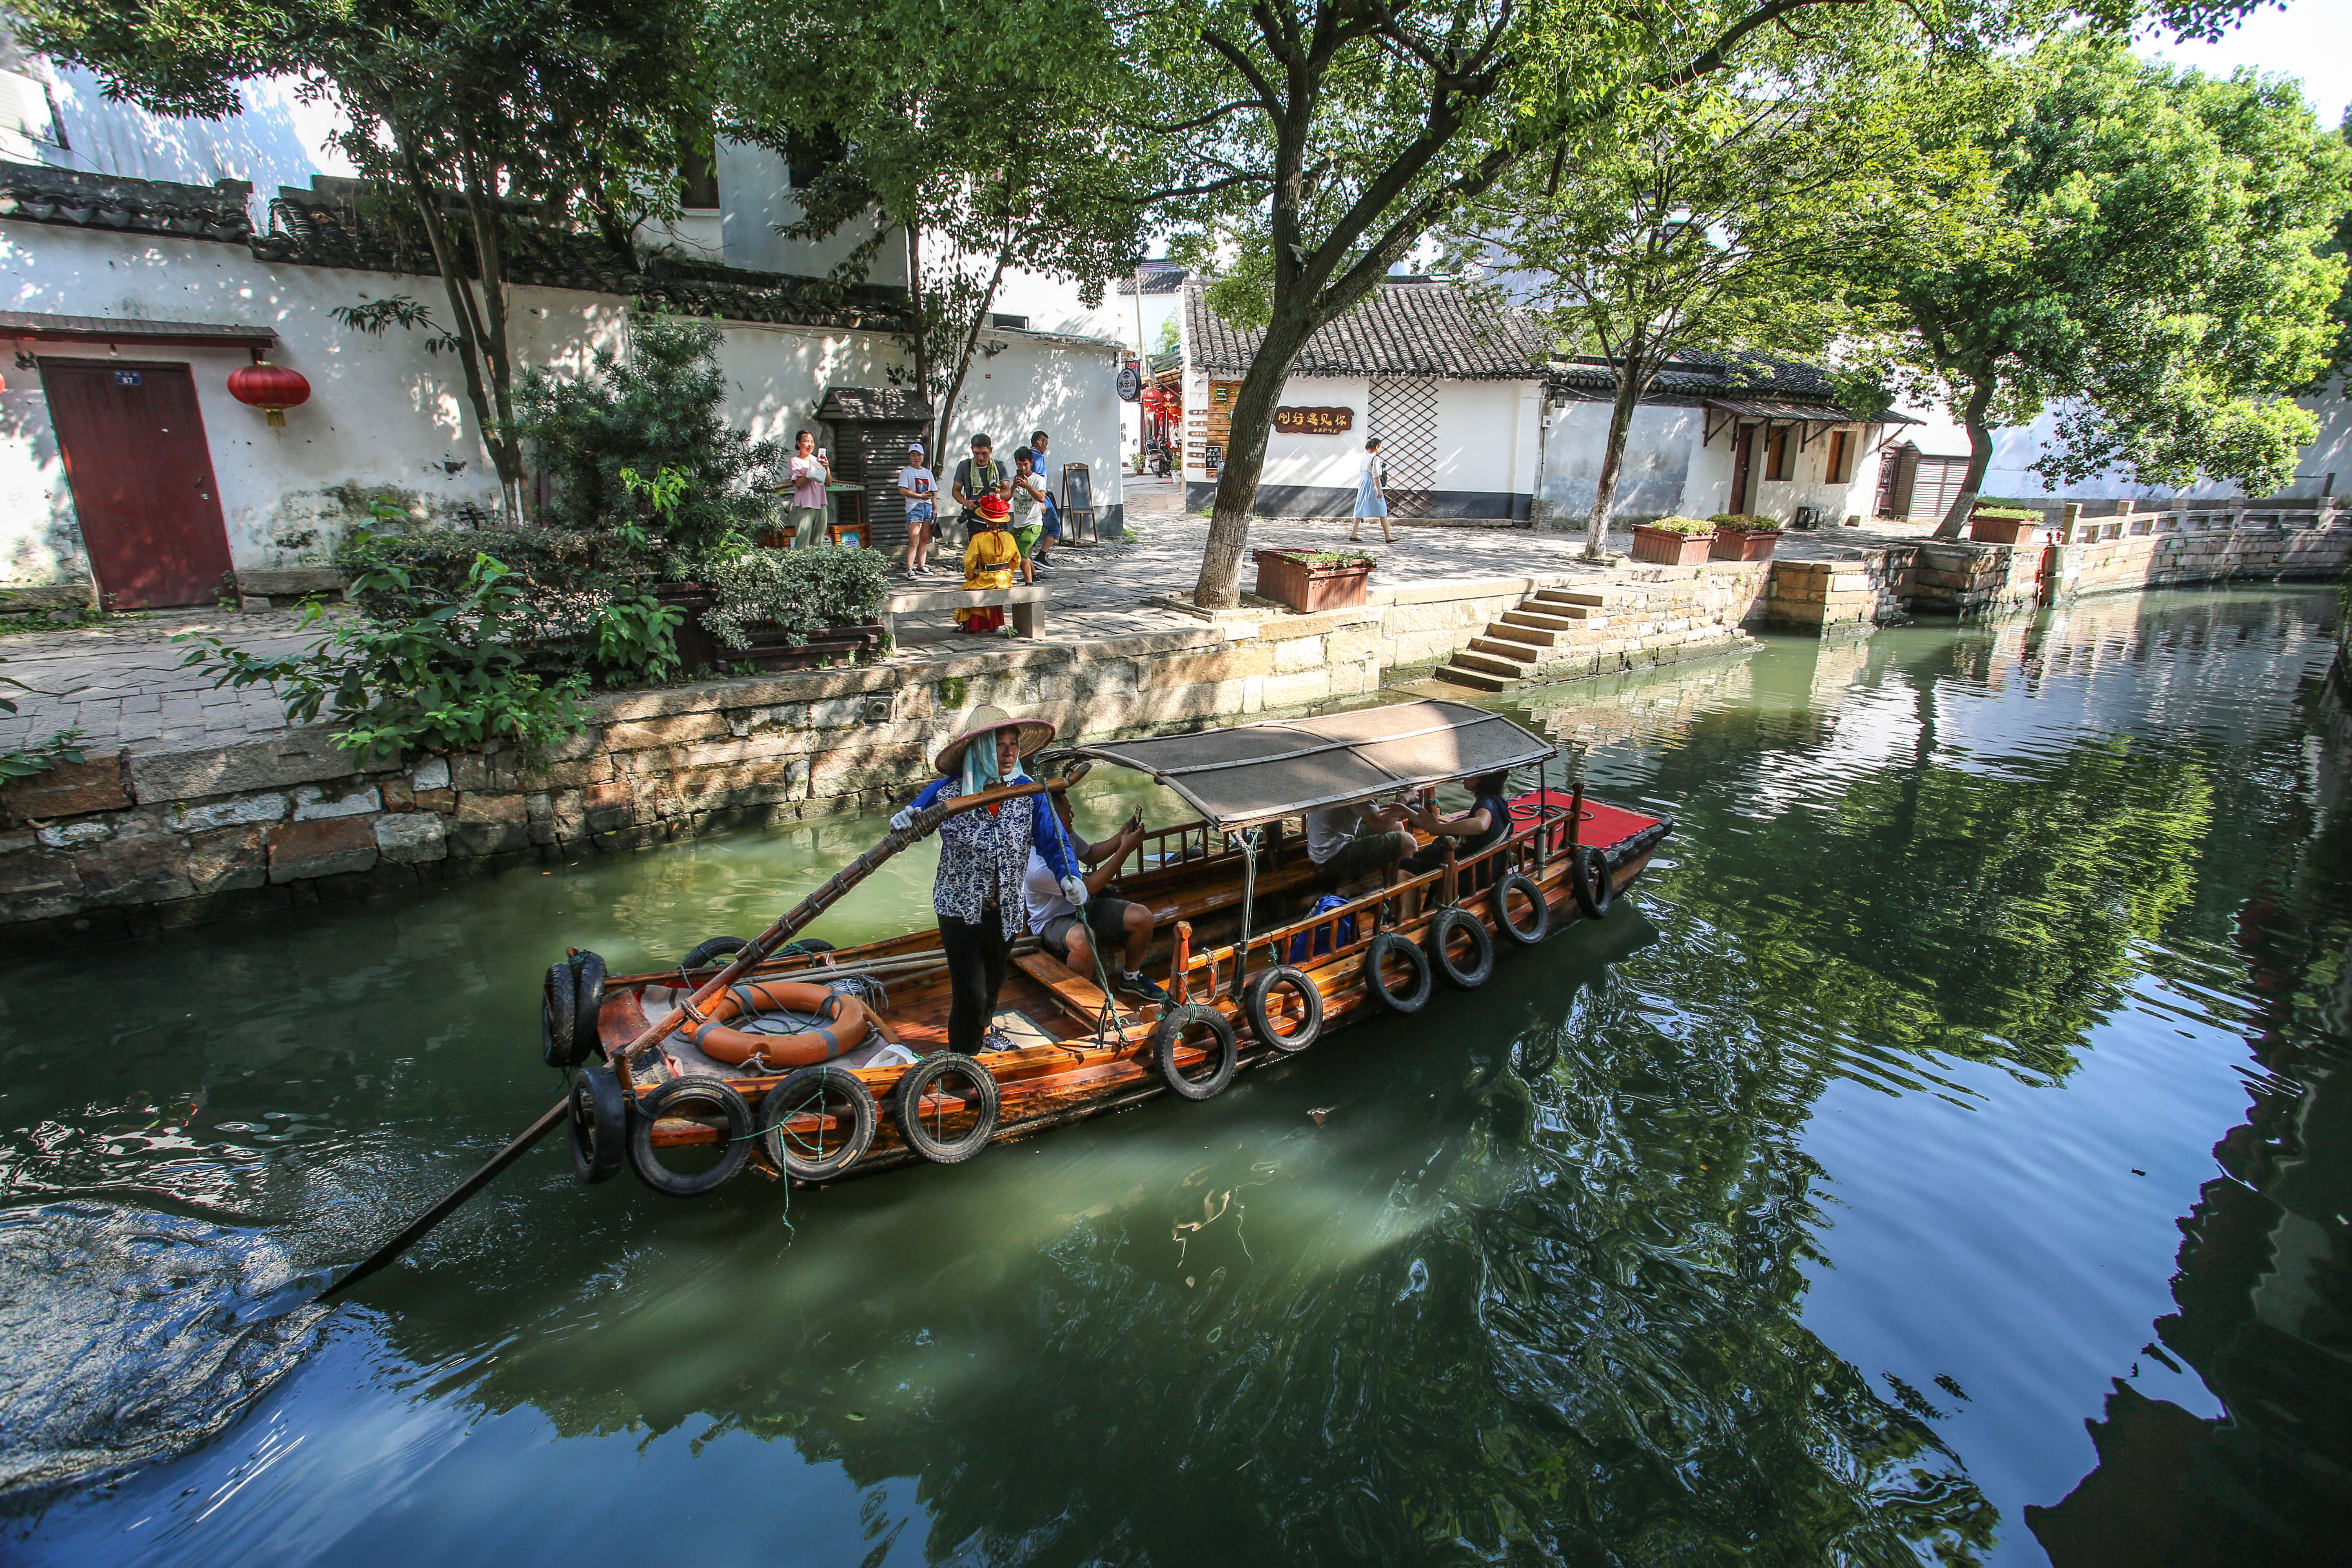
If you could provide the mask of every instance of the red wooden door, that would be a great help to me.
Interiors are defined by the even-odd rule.
[[[100,591],[116,608],[209,604],[218,596],[233,566],[190,369],[186,364],[42,358],[40,373],[84,539]]]
[[[1735,514],[1745,514],[1748,509],[1757,426],[1743,423],[1738,427],[1734,447],[1734,462],[1729,510]]]

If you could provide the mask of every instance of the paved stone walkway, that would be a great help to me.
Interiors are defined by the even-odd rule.
[[[178,668],[187,646],[171,640],[177,633],[216,633],[255,652],[290,652],[318,634],[298,635],[299,612],[160,612],[104,627],[0,637],[0,673],[24,682],[29,690],[0,689],[18,703],[18,714],[0,714],[0,750],[38,742],[58,730],[79,727],[93,750],[169,750],[229,744],[286,729],[282,703],[262,689],[214,690],[201,672]],[[1208,534],[1206,519],[1182,512],[1181,484],[1129,479],[1125,518],[1136,541],[1056,551],[1045,640],[1064,643],[1202,625],[1198,619],[1146,603],[1155,596],[1190,592]],[[1372,586],[1575,571],[1581,536],[1473,527],[1400,526],[1394,543],[1366,540],[1379,558]],[[1783,535],[1780,554],[1814,559],[1915,538],[1927,529],[1889,531],[1882,529]],[[1262,520],[1252,528],[1251,545],[1330,548],[1347,542],[1344,521]],[[937,627],[902,621],[900,658],[917,660],[969,650],[972,645],[941,619]],[[1615,533],[1610,545],[1620,552],[1630,547],[1630,534]],[[1244,589],[1254,574],[1244,561]]]

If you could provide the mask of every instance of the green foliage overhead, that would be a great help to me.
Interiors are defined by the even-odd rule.
[[[1895,300],[1908,330],[1894,340],[1885,366],[1909,392],[1947,405],[1972,434],[1972,466],[1941,531],[1957,535],[1989,465],[1993,426],[2027,423],[2048,407],[2057,415],[2055,443],[2035,468],[2055,489],[2116,467],[2136,483],[2181,485],[2202,476],[2235,480],[2254,495],[2279,489],[2316,425],[2287,397],[2324,368],[2335,346],[2329,307],[2340,295],[2346,263],[2320,251],[2346,205],[2352,159],[2339,138],[2322,132],[2293,84],[2241,75],[2225,80],[2137,58],[2118,38],[2084,31],[2052,38],[2025,56],[1988,65],[2000,89],[1969,135],[1989,157],[1996,182],[1981,222],[2008,243],[1982,254],[1854,256],[1857,285]]]

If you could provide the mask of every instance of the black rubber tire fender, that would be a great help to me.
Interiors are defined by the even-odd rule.
[[[944,1050],[924,1058],[908,1070],[899,1080],[893,1095],[893,1117],[904,1142],[920,1157],[934,1163],[950,1164],[965,1162],[983,1149],[995,1130],[1000,1106],[999,1089],[992,1073],[973,1058]],[[979,1101],[979,1114],[972,1128],[954,1140],[944,1140],[924,1126],[919,1109],[922,1094],[950,1073],[961,1073],[973,1083],[973,1097]]]
[[[642,1101],[629,1129],[628,1149],[632,1169],[648,1187],[666,1195],[682,1198],[702,1195],[719,1188],[741,1172],[751,1157],[755,1131],[753,1113],[742,1096],[723,1079],[706,1074],[682,1076],[664,1083]],[[728,1123],[720,1135],[726,1141],[719,1161],[702,1172],[681,1174],[661,1165],[651,1142],[656,1121],[688,1104],[716,1106]]]
[[[1594,846],[1578,846],[1570,869],[1570,883],[1579,910],[1589,919],[1599,920],[1606,915],[1613,901],[1614,892],[1613,875],[1607,854]]]
[[[558,962],[549,967],[543,981],[541,1018],[542,1057],[547,1066],[561,1069],[575,1066],[580,1059],[573,1054],[577,1038],[577,982],[569,962]]]
[[[698,969],[711,964],[714,960],[731,955],[751,945],[748,939],[722,935],[709,938],[691,948],[680,961],[680,967],[688,970]]]
[[[1386,931],[1374,936],[1363,960],[1366,983],[1373,999],[1387,1011],[1402,1016],[1416,1014],[1427,1005],[1433,994],[1433,977],[1427,957],[1417,945],[1397,931]],[[1391,991],[1383,971],[1384,961],[1391,956],[1404,960],[1414,977],[1409,988],[1402,992]]]
[[[1254,1036],[1265,1046],[1288,1055],[1303,1052],[1317,1042],[1324,1026],[1324,1002],[1312,976],[1290,965],[1275,965],[1252,977],[1244,990],[1243,1014]],[[1276,984],[1288,984],[1301,998],[1305,1016],[1294,1034],[1283,1036],[1275,1029],[1268,1006],[1271,992]]]
[[[572,957],[569,965],[575,979],[575,1017],[572,1060],[574,1065],[601,1054],[599,1029],[607,970],[604,960],[594,952],[583,950]]]
[[[593,1065],[578,1075],[572,1085],[568,1132],[575,1173],[585,1184],[604,1182],[617,1174],[628,1158],[628,1102],[612,1068]]]
[[[1439,910],[1432,921],[1424,938],[1424,951],[1435,973],[1454,990],[1466,991],[1476,989],[1491,976],[1496,960],[1493,938],[1483,922],[1467,910],[1457,907]],[[1474,954],[1467,968],[1455,963],[1449,949],[1456,931],[1467,931],[1474,942]]]
[[[1536,881],[1518,870],[1510,870],[1498,879],[1491,893],[1496,926],[1507,941],[1519,947],[1531,948],[1544,942],[1551,932],[1549,901]],[[1523,895],[1532,908],[1529,924],[1524,929],[1514,921],[1508,896],[1515,891]]]
[[[870,1090],[852,1073],[835,1067],[822,1065],[797,1069],[770,1089],[761,1107],[761,1143],[772,1161],[789,1176],[804,1181],[824,1181],[839,1174],[868,1150],[878,1128],[878,1110]],[[845,1110],[851,1124],[841,1142],[811,1144],[788,1134],[783,1124],[817,1092],[838,1098],[837,1115]]]
[[[1239,1062],[1239,1040],[1231,1022],[1216,1008],[1189,1004],[1164,1011],[1152,1037],[1152,1060],[1168,1089],[1179,1097],[1192,1101],[1204,1101],[1223,1092],[1236,1073]],[[1187,1079],[1178,1066],[1174,1056],[1190,1029],[1197,1026],[1207,1027],[1213,1040],[1214,1064],[1206,1079]]]

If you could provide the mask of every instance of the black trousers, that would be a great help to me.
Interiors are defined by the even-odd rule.
[[[1009,968],[1010,946],[996,908],[982,907],[980,921],[969,922],[943,913],[937,917],[952,989],[948,1034],[950,1049],[970,1056],[978,1054],[985,1028],[993,1015]]]

